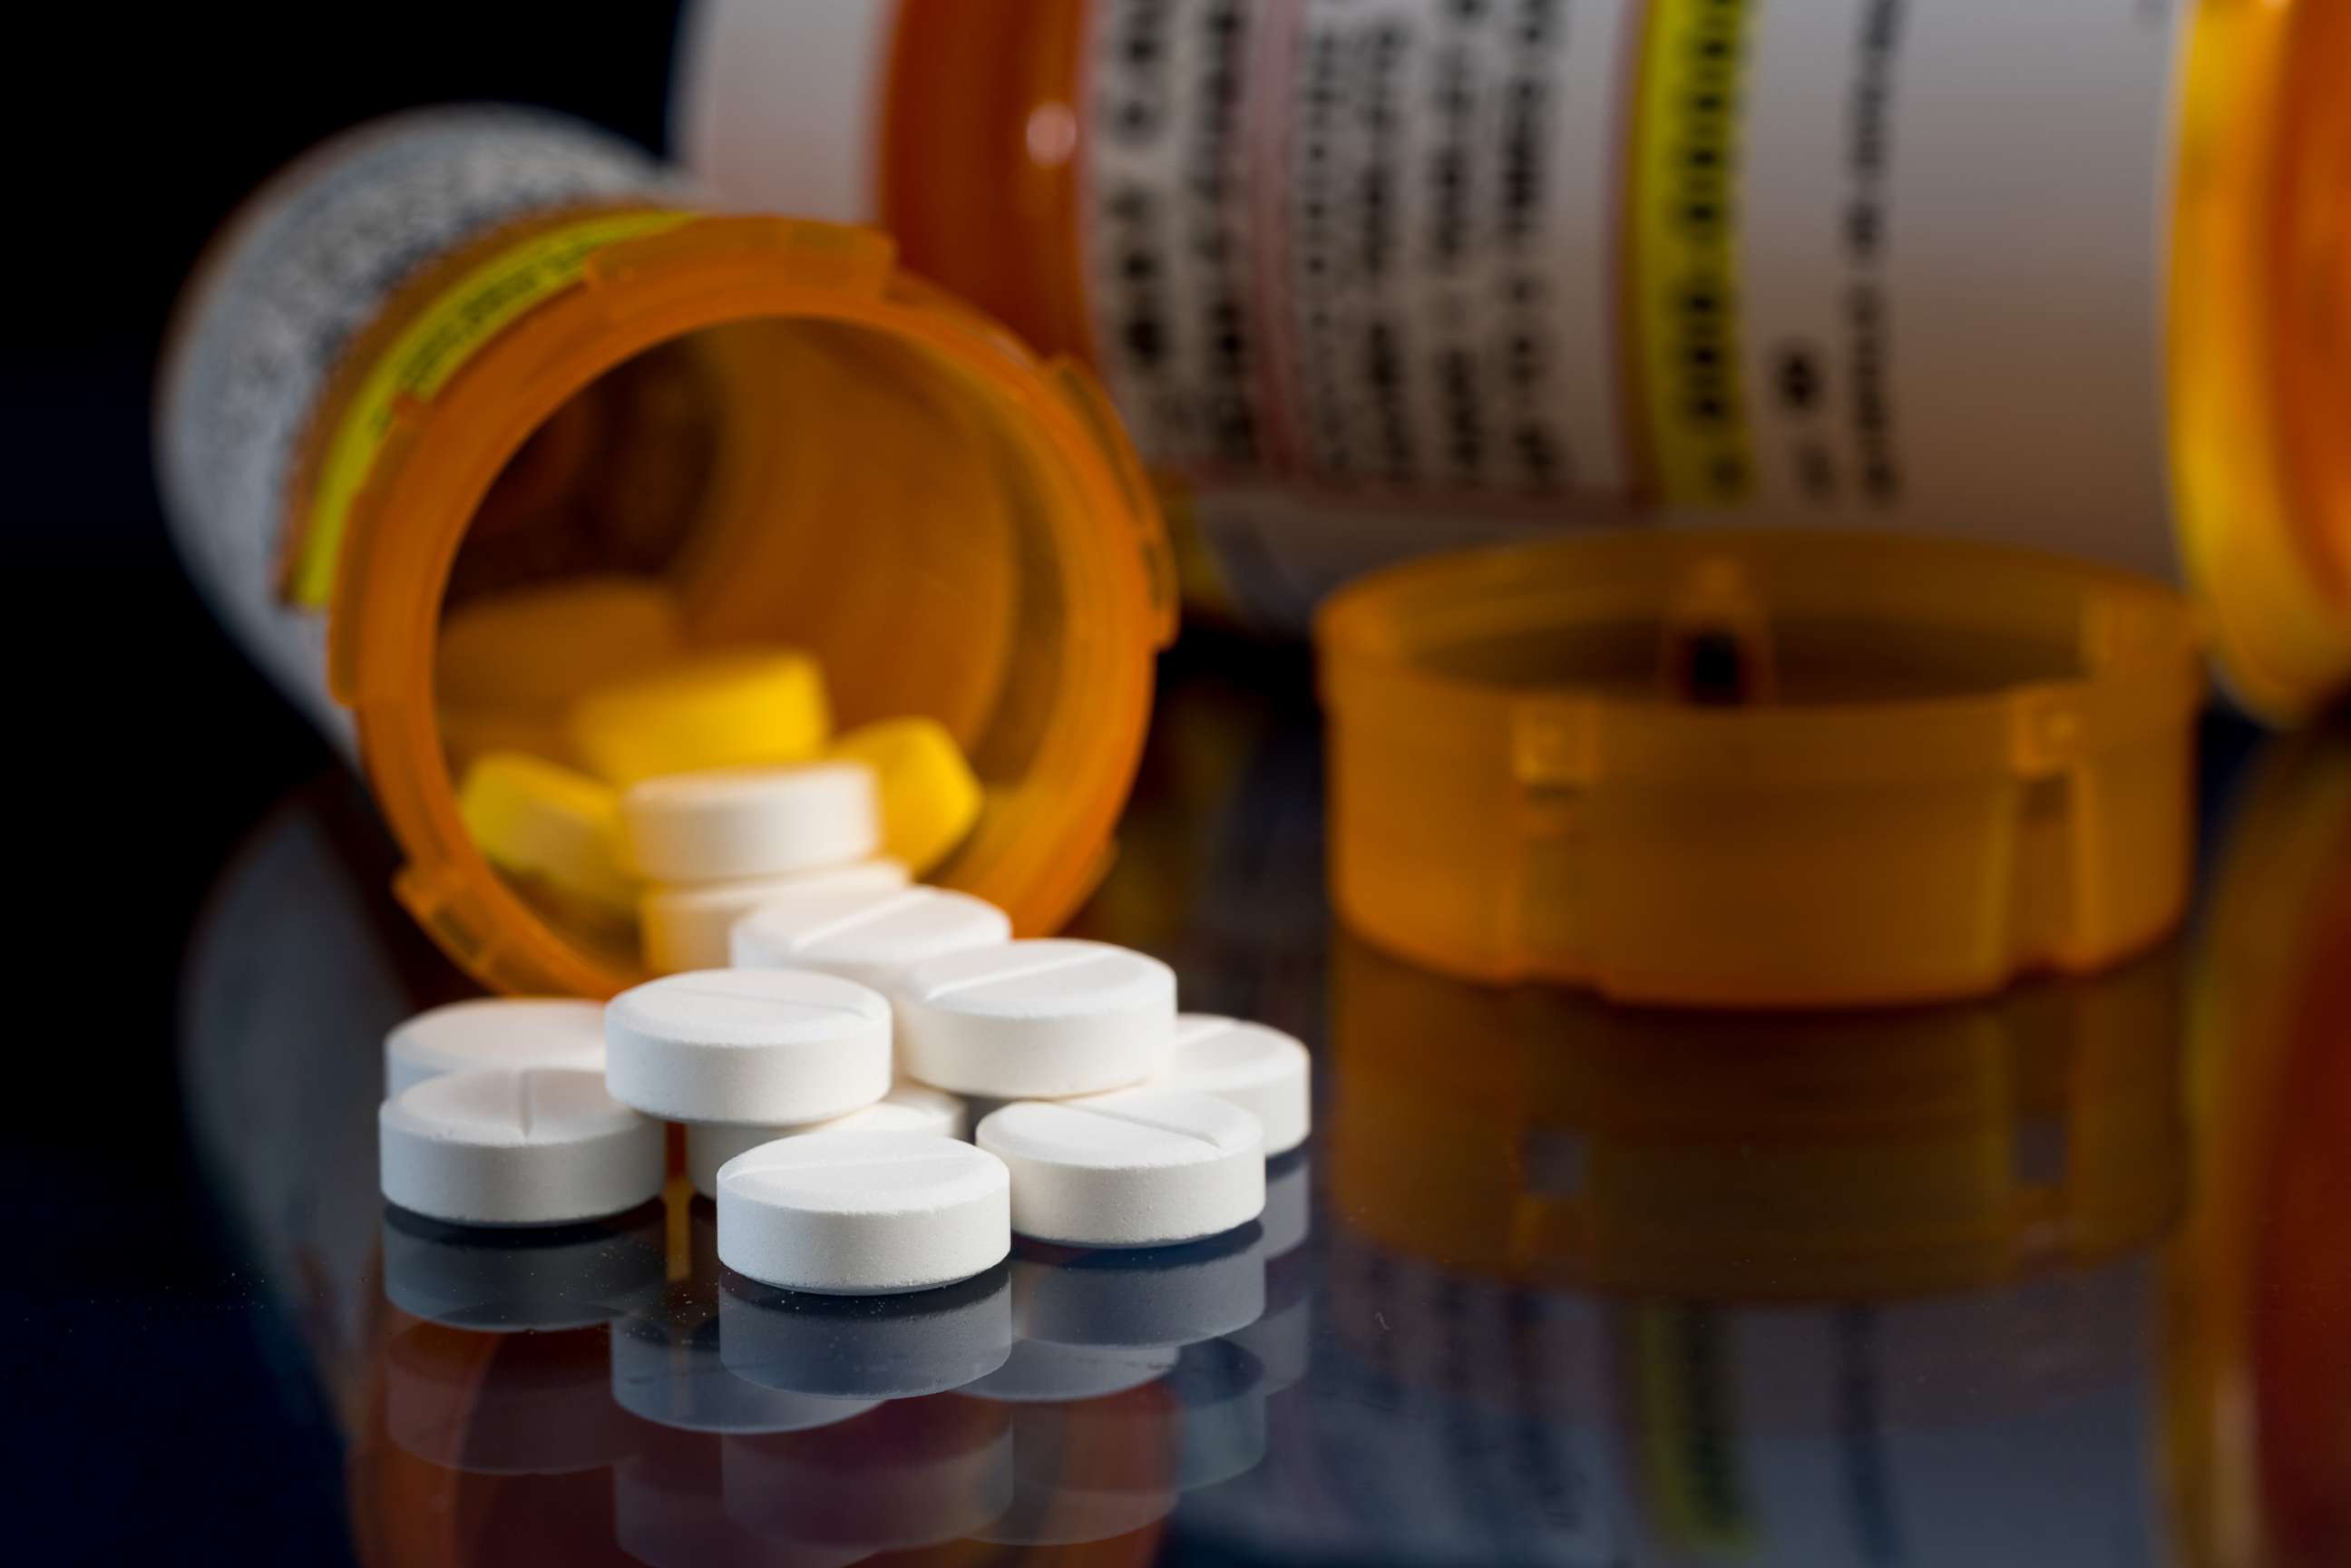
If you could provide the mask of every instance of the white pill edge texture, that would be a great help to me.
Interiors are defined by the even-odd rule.
[[[717,1171],[734,1156],[775,1139],[850,1128],[933,1133],[962,1141],[967,1130],[965,1109],[959,1098],[918,1083],[900,1082],[874,1104],[822,1122],[791,1124],[690,1123],[685,1124],[685,1164],[689,1182],[697,1193],[716,1198]]]
[[[897,1294],[947,1285],[984,1272],[1009,1255],[1009,1176],[1002,1162],[967,1143],[933,1134],[851,1129],[813,1134],[765,1144],[726,1163],[717,1175],[717,1252],[722,1262],[746,1277],[781,1288],[826,1294]]]
[[[914,964],[957,953],[1005,945],[1011,940],[1011,922],[1002,910],[967,893],[919,884],[893,889],[820,884],[785,892],[737,920],[729,937],[729,960],[736,967],[800,967],[834,973],[888,992]]]
[[[1168,967],[1155,958],[1107,944],[1064,939],[1016,942],[925,961],[907,969],[892,990],[901,1071],[918,1081],[962,1093],[1019,1099],[1063,1098],[1119,1089],[1146,1081],[1164,1068],[1175,1019],[1176,980]],[[1120,964],[1112,991],[1086,1006],[1086,993],[1069,990],[1081,969]]]
[[[691,971],[650,981],[613,998],[605,1009],[606,1080],[614,1097],[650,1115],[674,1120],[789,1124],[824,1120],[865,1107],[885,1096],[891,1085],[891,1010],[880,994],[836,977],[804,971]]]
[[[431,1009],[407,1019],[386,1033],[383,1043],[386,1100],[418,1083],[445,1073],[484,1068],[562,1067],[601,1072],[604,1055],[601,1009],[598,1003],[573,998],[475,998]]]
[[[667,774],[643,780],[623,791],[621,809],[627,858],[637,873],[651,882],[674,883],[783,874],[856,862],[873,854],[880,843],[878,797],[872,768],[858,763],[828,761]]]
[[[1262,1134],[1253,1115],[1214,1097],[1176,1090],[1142,1087],[1071,1102],[1021,1102],[989,1113],[974,1132],[977,1145],[1003,1160],[1012,1177],[1012,1222],[1016,1232],[1034,1239],[1081,1247],[1142,1247],[1176,1244],[1217,1235],[1258,1218],[1266,1201]],[[1141,1157],[1101,1156],[1096,1151],[1106,1134],[1137,1151]],[[1081,1125],[1075,1118],[1123,1123],[1132,1135],[1122,1139],[1113,1129]]]
[[[1303,1144],[1311,1131],[1311,1054],[1297,1039],[1264,1025],[1214,1015],[1185,1014],[1177,1018],[1165,1069],[1157,1082],[1165,1086],[1213,1095],[1255,1115],[1260,1123],[1267,1157],[1278,1156]],[[1202,1053],[1237,1043],[1245,1053],[1235,1060],[1207,1063],[1196,1059]]]
[[[648,968],[659,974],[729,967],[731,931],[735,924],[762,904],[780,894],[812,886],[869,886],[886,890],[907,886],[910,875],[903,862],[879,856],[851,864],[778,876],[738,878],[709,883],[649,885],[640,896],[639,908],[643,958]]]
[[[492,1069],[441,1075],[420,1083],[379,1108],[380,1186],[383,1197],[411,1211],[444,1222],[482,1225],[546,1225],[588,1219],[626,1211],[659,1195],[666,1170],[663,1128],[611,1098],[596,1074],[569,1068]],[[509,1098],[517,1109],[510,1137],[480,1115],[458,1113]],[[547,1098],[564,1101],[561,1106],[541,1106]]]

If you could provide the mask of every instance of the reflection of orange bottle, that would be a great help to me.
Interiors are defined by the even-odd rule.
[[[2172,1473],[2203,1564],[2329,1565],[2351,1560],[2351,1251],[2343,1228],[2343,1149],[2351,1136],[2351,737],[2336,732],[2284,748],[2263,767],[2239,810],[2215,880],[2197,978],[2190,1100],[2199,1151],[2199,1195],[2171,1282],[2182,1307],[2170,1352],[2179,1370],[2171,1401]]]
[[[1091,355],[1154,465],[1180,482],[1196,530],[1187,586],[1261,616],[1293,620],[1331,582],[1388,558],[1638,506],[1677,516],[1745,513],[2041,544],[2195,582],[2240,688],[2265,708],[2300,709],[2351,676],[2351,15],[2331,0],[2206,0],[2166,5],[1769,5],[1702,0],[703,0],[687,32],[674,122],[687,160],[726,195],[794,214],[883,224],[914,264],[1051,349]]]

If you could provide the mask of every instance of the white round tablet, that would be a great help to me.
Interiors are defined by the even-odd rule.
[[[1249,1112],[1259,1120],[1268,1156],[1282,1154],[1302,1144],[1311,1130],[1311,1059],[1304,1046],[1293,1037],[1265,1026],[1211,1015],[1187,1014],[1177,1017],[1167,1064],[1158,1081],[1163,1086],[1210,1094]]]
[[[381,1107],[379,1117],[381,1186],[386,1199],[429,1218],[483,1225],[552,1224],[614,1214],[645,1202],[660,1193],[665,1171],[663,1128],[612,1098],[598,1074],[571,1069],[487,1069],[445,1074],[415,1085]]]
[[[416,1083],[445,1073],[484,1067],[558,1067],[601,1071],[604,1049],[601,1004],[581,999],[540,998],[478,998],[426,1010],[393,1028],[384,1038],[385,1099],[395,1097]]]
[[[647,982],[614,997],[605,1009],[606,1080],[614,1097],[651,1115],[679,1121],[789,1124],[821,1120],[871,1105],[891,1087],[891,1013],[888,1002],[871,989],[832,976],[799,971],[693,971]]]
[[[905,866],[893,859],[875,858],[847,865],[776,876],[738,878],[721,882],[650,886],[641,896],[639,907],[643,956],[647,967],[657,973],[726,967],[730,961],[729,935],[734,924],[763,904],[781,894],[817,885],[889,889],[904,887],[909,881]]]
[[[621,811],[626,857],[639,874],[656,883],[688,883],[772,875],[855,862],[872,855],[880,844],[877,792],[872,768],[853,762],[813,762],[784,766],[733,768],[657,776],[632,785],[622,797]]]
[[[1255,1218],[1264,1207],[1265,1190],[1261,1133],[1254,1116],[1210,1095],[1146,1086],[1062,1103],[1024,1102],[1003,1107],[982,1121],[975,1134],[977,1146],[1001,1158],[1012,1175],[1012,1227],[1021,1234],[1079,1247],[1155,1246],[1213,1236]]]
[[[1098,1092],[1144,1082],[1163,1067],[1175,1018],[1176,981],[1172,970],[1156,959],[1113,946],[1078,939],[1022,940],[925,960],[904,971],[893,991],[901,1068],[909,1077],[959,1092],[1003,1097],[1053,1098]]]
[[[687,1174],[695,1192],[716,1198],[717,1171],[729,1158],[778,1138],[851,1128],[931,1133],[961,1140],[967,1128],[960,1098],[913,1082],[900,1082],[874,1104],[826,1121],[799,1124],[686,1124],[685,1159]]]
[[[1011,937],[1010,921],[1000,908],[968,894],[923,884],[890,891],[831,884],[783,893],[737,922],[731,936],[730,959],[737,967],[812,967],[887,990],[910,965],[946,955],[1006,944]]]
[[[1009,1251],[1008,1185],[1003,1163],[969,1145],[935,1134],[852,1129],[811,1134],[767,1143],[726,1162],[717,1175],[718,1254],[723,1263],[752,1280],[792,1290],[826,1293],[890,1293],[923,1290],[973,1277],[1002,1260]]]

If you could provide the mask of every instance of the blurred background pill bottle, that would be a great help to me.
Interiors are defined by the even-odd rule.
[[[1188,599],[1249,621],[1296,626],[1336,581],[1400,556],[1624,516],[1866,526],[2040,545],[2188,582],[2235,692],[2258,710],[2290,717],[2351,686],[2351,7],[2328,0],[1972,0],[1962,5],[1843,0],[698,0],[681,50],[672,133],[687,163],[731,201],[810,216],[881,223],[917,267],[1051,350],[1091,360],[1164,486]]]
[[[413,111],[345,133],[285,170],[231,220],[184,290],[159,376],[156,439],[167,510],[182,553],[219,614],[294,702],[356,757],[404,855],[401,896],[448,951],[486,983],[507,990],[605,995],[641,976],[632,942],[495,873],[462,824],[452,779],[473,756],[513,750],[568,763],[559,707],[570,684],[630,676],[632,664],[740,646],[794,646],[820,663],[838,726],[914,714],[940,720],[977,770],[987,800],[975,830],[934,877],[1000,903],[1028,932],[1057,926],[1099,877],[1148,718],[1154,654],[1174,632],[1174,582],[1155,501],[1102,393],[1074,361],[1040,359],[989,320],[900,269],[891,244],[871,230],[712,213],[634,147],[580,124],[532,110],[460,107]],[[525,633],[476,658],[446,631],[491,602]]]

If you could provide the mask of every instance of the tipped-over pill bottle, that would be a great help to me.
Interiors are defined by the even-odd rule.
[[[868,229],[714,213],[634,148],[580,125],[533,111],[465,107],[413,112],[349,132],[292,164],[231,220],[183,295],[159,383],[157,446],[168,512],[189,567],[222,616],[290,697],[355,755],[406,858],[400,894],[455,957],[505,990],[606,995],[643,977],[632,949],[590,919],[530,898],[493,870],[460,820],[452,758],[498,749],[566,759],[558,727],[538,722],[581,683],[626,675],[637,658],[787,646],[820,671],[839,726],[919,714],[939,721],[969,758],[986,796],[976,827],[934,876],[987,897],[1030,932],[1058,925],[1098,875],[1146,723],[1154,653],[1173,632],[1175,588],[1155,501],[1104,397],[1073,361],[1035,356],[1003,329],[901,268],[891,242]]]
[[[2259,710],[2292,716],[2351,686],[2351,6],[2329,0],[699,0],[682,50],[673,129],[688,163],[731,200],[813,216],[882,223],[923,269],[1040,344],[1093,362],[1167,492],[1187,594],[1253,618],[1293,623],[1335,581],[1399,556],[1612,517],[1855,524],[2053,549],[2186,581],[2234,689]]]

